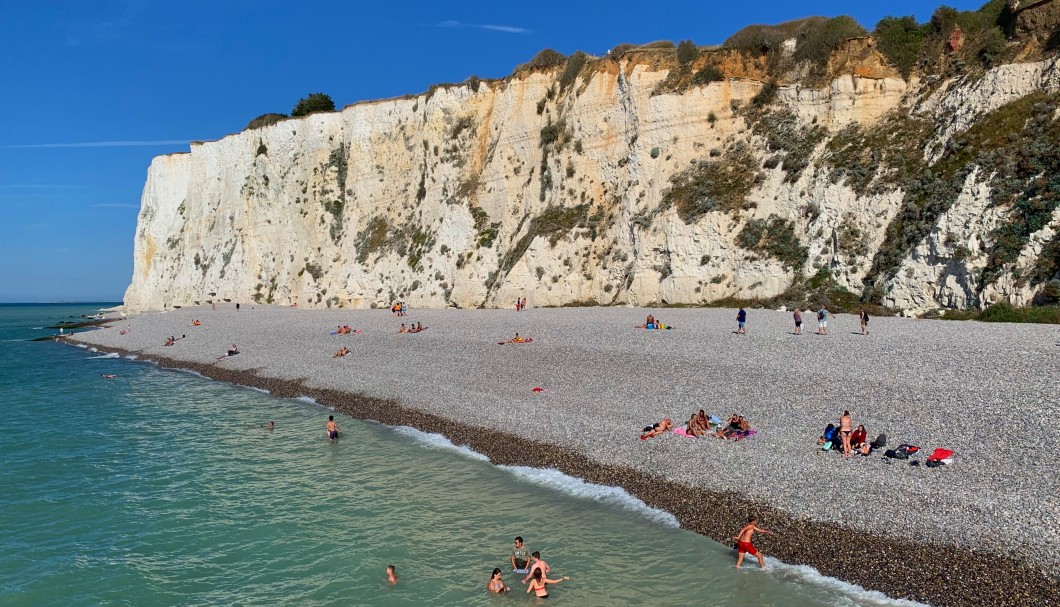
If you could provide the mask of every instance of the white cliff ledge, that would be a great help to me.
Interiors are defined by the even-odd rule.
[[[132,311],[218,300],[364,308],[404,300],[417,307],[505,307],[522,295],[534,306],[592,302],[600,304],[702,304],[725,298],[771,298],[824,270],[844,287],[860,294],[869,285],[877,301],[899,308],[973,307],[998,300],[1027,305],[1043,287],[1039,262],[1060,233],[1060,210],[1019,241],[1015,255],[992,257],[998,236],[1019,205],[992,195],[1004,172],[995,164],[969,171],[951,147],[972,129],[1027,98],[1053,105],[1060,82],[1056,60],[1004,65],[973,81],[906,82],[867,49],[864,60],[819,89],[782,84],[771,102],[758,96],[770,84],[734,77],[672,93],[657,93],[669,69],[644,63],[599,61],[564,88],[558,71],[526,71],[508,79],[435,89],[421,96],[360,104],[192,145],[191,153],[156,157],[149,170],[135,241],[135,269],[124,303]],[[939,192],[939,210],[923,215],[907,191],[915,176],[902,173],[871,137],[905,121],[920,126],[924,139],[913,143],[922,161],[957,185]],[[911,228],[914,215],[930,225]]]

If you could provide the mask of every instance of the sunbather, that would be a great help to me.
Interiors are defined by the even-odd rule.
[[[349,354],[350,350],[344,346],[337,351],[333,354],[333,357],[343,357]]]
[[[705,433],[700,424],[699,419],[697,414],[693,413],[687,423],[686,435],[688,436],[701,437]]]
[[[643,439],[651,438],[657,436],[673,429],[673,421],[669,418],[663,418],[660,422],[644,428],[644,430],[640,438]]]

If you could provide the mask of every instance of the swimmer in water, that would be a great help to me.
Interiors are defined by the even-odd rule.
[[[571,579],[565,576],[557,580],[548,579],[543,573],[541,568],[534,569],[533,577],[527,589],[527,593],[534,592],[538,598],[548,598],[547,584],[556,584],[562,581]]]
[[[510,591],[510,587],[506,586],[501,578],[502,572],[500,568],[495,568],[487,585],[488,591],[492,593],[502,593]]]
[[[386,571],[387,578],[387,582],[392,585],[397,584],[398,580],[396,576],[396,571],[395,566],[391,564],[387,566]]]
[[[263,425],[263,429],[264,428],[268,430],[274,430],[275,426],[275,422],[270,420],[267,424]]]
[[[328,420],[326,424],[326,429],[329,440],[333,441],[337,439],[338,435],[338,428],[337,424],[334,420],[333,415],[329,415]]]
[[[117,375],[115,374],[101,374],[101,378],[104,379],[112,379],[117,377]]]

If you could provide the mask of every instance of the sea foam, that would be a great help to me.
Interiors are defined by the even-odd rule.
[[[892,598],[881,592],[868,590],[858,585],[845,582],[841,580],[821,574],[817,569],[807,565],[794,565],[785,563],[776,559],[766,557],[767,569],[777,577],[797,582],[807,583],[836,591],[844,595],[831,604],[837,607],[931,607],[926,604],[909,600]],[[757,568],[757,564],[751,559],[749,563],[746,559],[744,566]]]

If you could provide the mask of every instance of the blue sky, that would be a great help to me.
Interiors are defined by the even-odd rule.
[[[937,3],[900,0],[865,2],[847,0],[727,2],[553,2],[391,2],[203,0],[161,1],[0,0],[0,71],[4,84],[0,107],[0,301],[119,301],[132,274],[132,245],[141,189],[152,156],[186,150],[188,141],[218,138],[241,129],[251,118],[266,112],[288,113],[298,99],[311,92],[327,92],[341,106],[362,100],[422,92],[433,82],[462,82],[467,76],[502,77],[543,48],[601,54],[618,43],[691,39],[702,45],[718,43],[746,24],[778,22],[811,15],[851,14],[870,30],[882,16],[913,14],[922,22],[929,18]],[[957,9],[977,8],[982,2],[950,1]]]

